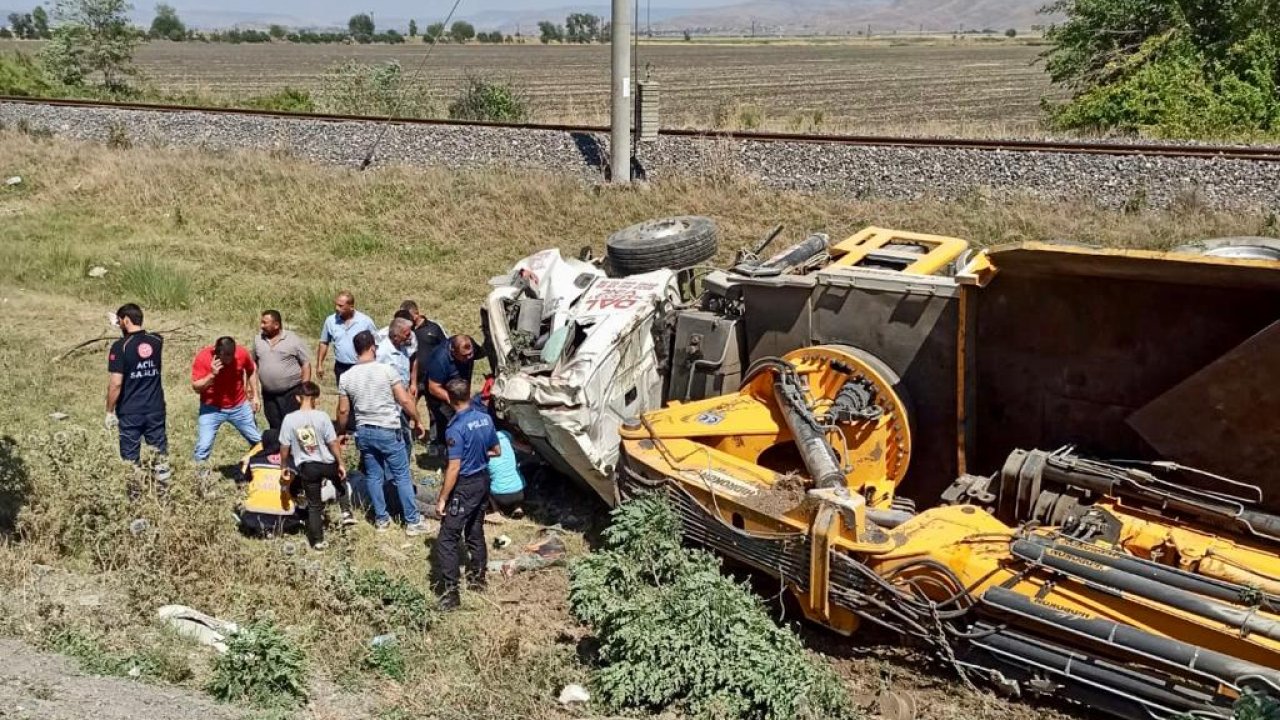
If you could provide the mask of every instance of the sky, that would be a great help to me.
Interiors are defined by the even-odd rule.
[[[268,4],[255,0],[168,0],[180,14],[184,11],[229,12],[260,13],[266,10],[275,14],[344,19],[357,12],[372,12],[375,16],[398,17],[442,17],[447,14],[453,2],[444,0],[274,0]],[[558,9],[571,5],[606,6],[609,0],[585,0],[578,2],[571,0],[462,0],[458,12],[461,16],[487,11],[528,11]],[[730,5],[734,0],[661,0],[664,6],[693,9]],[[153,0],[133,0],[138,15],[150,15],[154,4]],[[3,4],[15,4],[16,0],[6,0]]]

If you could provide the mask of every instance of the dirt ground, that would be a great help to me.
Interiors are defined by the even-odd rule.
[[[70,659],[38,651],[17,640],[0,639],[0,656],[5,660],[0,665],[0,718],[18,720],[169,720],[229,720],[242,717],[242,713],[220,705],[193,690],[175,687],[162,687],[120,678],[96,677],[80,673]]]

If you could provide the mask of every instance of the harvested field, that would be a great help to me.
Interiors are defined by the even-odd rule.
[[[809,132],[986,135],[1019,135],[1034,132],[1040,118],[1039,99],[1049,88],[1043,68],[1035,62],[1043,48],[1016,41],[947,38],[920,42],[854,41],[835,43],[641,43],[637,59],[641,77],[650,63],[653,78],[661,83],[663,124],[681,127],[757,128]],[[373,63],[398,59],[409,73],[418,67],[429,46],[420,43],[397,46],[181,43],[153,42],[141,46],[136,59],[145,79],[161,91],[233,99],[262,95],[287,86],[315,89],[325,69],[347,60]],[[607,123],[609,83],[609,46],[547,46],[529,43],[503,46],[437,46],[420,78],[441,112],[468,72],[511,78],[529,93],[537,121]],[[0,40],[0,52],[14,48],[34,48],[36,44]]]

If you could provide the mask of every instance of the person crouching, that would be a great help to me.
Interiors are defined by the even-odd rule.
[[[309,542],[314,550],[324,550],[327,546],[324,537],[324,503],[322,493],[324,480],[329,480],[333,485],[341,511],[341,522],[345,527],[356,523],[352,514],[341,445],[332,421],[327,413],[315,407],[321,391],[316,383],[306,380],[300,384],[297,397],[299,409],[286,415],[281,422],[280,435],[280,468],[286,480],[291,480],[293,473],[290,463],[297,468],[297,477],[301,481],[307,505],[306,531]]]

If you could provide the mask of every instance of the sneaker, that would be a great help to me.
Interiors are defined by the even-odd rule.
[[[380,521],[375,521],[374,526],[376,532],[383,533],[389,530],[391,524],[390,520],[378,520]]]
[[[525,514],[523,509],[521,507],[517,507],[512,511],[511,516],[512,518],[518,520],[523,518]]]
[[[350,511],[344,511],[341,515],[341,519],[340,524],[343,526],[353,526],[357,524],[357,521]]]
[[[420,520],[416,523],[410,524],[405,526],[405,532],[408,537],[414,537],[430,533],[430,527],[424,522]]]
[[[451,611],[461,607],[459,592],[455,589],[445,593],[441,598],[439,602],[439,610],[446,612]]]
[[[328,547],[328,543],[325,541],[321,541],[311,546],[313,551],[321,552],[325,551]]]

